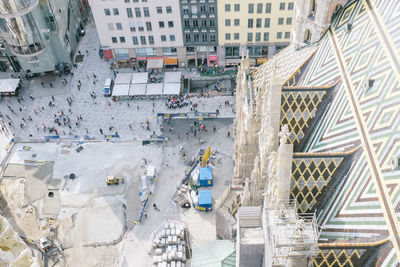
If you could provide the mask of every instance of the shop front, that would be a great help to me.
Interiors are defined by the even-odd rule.
[[[178,59],[176,57],[170,58],[172,57],[167,57],[169,58],[164,58],[164,64],[165,68],[174,68],[178,67]]]
[[[209,55],[207,61],[207,66],[210,67],[218,67],[219,65],[218,56],[216,55]]]
[[[146,68],[147,64],[147,58],[145,57],[136,57],[137,65],[138,68]]]

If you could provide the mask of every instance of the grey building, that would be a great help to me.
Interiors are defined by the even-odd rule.
[[[186,58],[185,56],[186,66],[210,66],[219,65],[219,61],[217,55],[218,41],[217,26],[218,28],[217,15],[217,0],[180,0],[180,4],[183,36],[184,45],[186,48]]]
[[[15,71],[23,71],[26,73],[41,73],[55,70],[58,67],[71,63],[74,54],[81,36],[87,12],[88,5],[86,0],[2,0],[0,3],[0,31],[3,41],[2,58],[3,66],[0,62],[0,70],[4,70],[10,67]]]

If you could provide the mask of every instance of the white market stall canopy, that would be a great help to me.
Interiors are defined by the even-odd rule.
[[[112,95],[114,97],[128,96],[129,94],[130,85],[128,84],[115,84],[113,88]]]
[[[129,94],[131,96],[142,96],[146,95],[146,84],[132,84],[130,85]]]
[[[180,83],[181,81],[182,72],[178,71],[176,72],[165,72],[165,77],[164,82],[167,83]]]
[[[0,93],[14,93],[16,90],[20,82],[20,79],[3,79],[1,80],[0,81]]]
[[[163,68],[163,63],[164,59],[162,58],[160,59],[147,59],[147,69],[153,69],[158,68],[156,69]]]
[[[180,93],[181,87],[181,83],[166,83],[164,84],[163,93],[165,95],[179,95]]]
[[[163,84],[161,83],[155,83],[151,84],[147,84],[146,93],[146,95],[162,95],[163,91]]]
[[[132,77],[132,73],[118,73],[116,76],[115,83],[113,84],[130,84],[131,82]]]
[[[146,84],[148,81],[148,72],[139,72],[137,73],[133,73],[132,78],[132,82],[130,83],[135,84]]]

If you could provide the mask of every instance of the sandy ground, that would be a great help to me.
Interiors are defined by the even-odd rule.
[[[232,119],[204,121],[209,129],[216,125],[218,130],[179,139],[175,133],[164,133],[170,139],[163,148],[162,144],[153,144],[142,146],[141,142],[100,142],[79,144],[84,148],[79,154],[76,150],[78,143],[62,143],[23,144],[30,147],[29,151],[22,150],[22,144],[18,144],[13,148],[9,168],[5,172],[8,178],[2,181],[15,183],[5,187],[5,196],[13,209],[25,207],[32,205],[36,208],[33,213],[22,213],[21,220],[34,216],[57,218],[58,236],[63,247],[67,266],[98,266],[103,266],[104,263],[117,262],[123,266],[152,266],[151,258],[146,250],[151,233],[167,219],[183,221],[187,225],[192,240],[215,239],[215,212],[202,212],[192,209],[184,211],[173,203],[171,198],[186,168],[179,151],[181,143],[189,159],[200,149],[210,144],[213,150],[217,149],[217,157],[214,161],[214,184],[212,188],[214,201],[221,195],[233,173],[232,149],[233,143],[232,139],[226,137],[226,131],[232,127]],[[137,225],[132,222],[139,220],[140,208],[139,192],[140,178],[145,161],[156,166],[159,174],[154,193],[151,198],[146,212],[148,216]],[[107,186],[105,180],[108,174],[126,178],[124,184]],[[24,232],[38,240],[40,232],[28,230],[36,227],[34,217],[26,227],[20,222]],[[178,130],[184,132],[192,122],[188,120],[176,120],[171,123]],[[72,173],[78,177],[73,180],[63,178]],[[200,135],[207,144],[200,144],[197,139]],[[152,208],[153,202],[158,205],[160,212]],[[25,203],[21,202],[24,196],[29,198]],[[23,163],[35,164],[40,166],[28,166]],[[49,192],[54,192],[51,198]]]

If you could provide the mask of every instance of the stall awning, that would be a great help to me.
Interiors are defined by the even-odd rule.
[[[165,58],[164,61],[164,65],[177,65],[178,63],[178,59],[176,58]]]
[[[147,84],[146,91],[146,95],[162,95],[163,91],[163,84],[161,83],[156,83],[152,84]]]
[[[267,62],[267,58],[257,58],[256,64],[257,63],[258,64],[262,64],[266,62]]]
[[[104,57],[108,59],[112,59],[113,58],[113,54],[111,49],[107,49],[109,50],[103,50],[104,56]]]
[[[164,84],[163,93],[165,95],[178,95],[180,94],[181,84],[179,83],[166,83]]]
[[[131,82],[132,77],[132,73],[119,73],[116,75],[115,82],[113,83],[118,84],[130,84]]]
[[[242,61],[241,60],[240,58],[229,58],[227,59],[226,60],[226,64],[238,64]]]
[[[128,96],[129,94],[129,84],[115,84],[113,88],[112,95],[113,96],[117,97]]]
[[[146,84],[148,80],[148,72],[136,72],[132,74],[132,84]]]
[[[163,68],[163,59],[147,59],[147,69],[154,69]]]
[[[20,82],[20,79],[2,79],[4,80],[0,80],[0,92],[3,93],[14,93],[18,87]]]
[[[177,83],[181,82],[181,80],[182,72],[178,71],[174,71],[176,72],[165,72],[164,82],[167,83]]]
[[[146,84],[131,84],[130,87],[129,92],[129,96],[141,96],[146,95]]]

